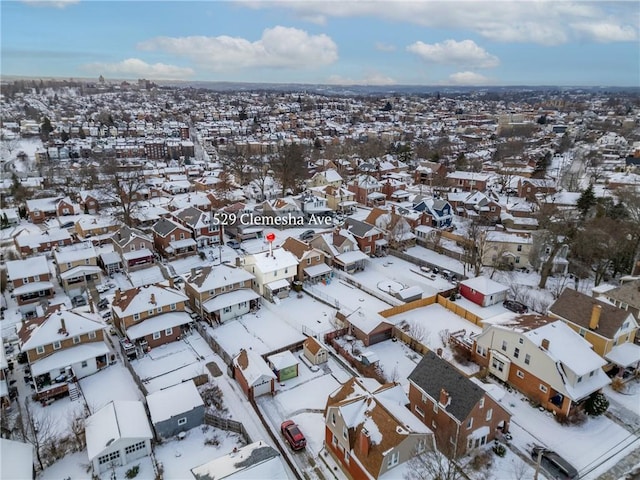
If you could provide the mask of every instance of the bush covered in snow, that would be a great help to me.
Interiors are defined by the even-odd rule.
[[[609,401],[603,393],[599,392],[594,392],[585,403],[585,410],[588,415],[594,416],[598,416],[606,412],[609,406]]]

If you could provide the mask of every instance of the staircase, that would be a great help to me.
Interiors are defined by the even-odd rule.
[[[70,381],[69,383],[68,381],[68,390],[70,398],[71,401],[75,401],[81,397],[81,393],[79,388],[76,382],[74,382]]]

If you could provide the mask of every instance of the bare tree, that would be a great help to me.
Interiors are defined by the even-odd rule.
[[[252,183],[256,185],[261,195],[259,200],[265,200],[266,196],[265,195],[266,185],[269,178],[271,178],[270,170],[271,168],[269,162],[260,156],[254,156],[250,158],[249,164],[252,178]]]
[[[231,171],[237,184],[241,186],[245,185],[248,180],[250,169],[249,170],[250,160],[243,154],[236,151],[226,151],[223,159],[223,163],[227,169]]]
[[[280,183],[283,196],[289,188],[294,192],[298,190],[306,176],[307,171],[303,148],[297,144],[293,144],[283,148],[281,152],[272,159],[271,163],[271,167],[274,173],[275,177]]]
[[[101,190],[105,197],[111,200],[116,207],[122,222],[128,226],[132,226],[133,221],[132,217],[139,205],[139,201],[143,199],[146,195],[147,186],[144,181],[144,178],[138,170],[123,168],[114,157],[105,162],[102,172],[105,178]]]
[[[405,471],[403,478],[407,480],[456,480],[464,478],[454,460],[444,455],[434,448],[431,447],[411,458],[408,462],[408,467]]]
[[[56,423],[54,418],[49,411],[36,413],[27,401],[24,405],[24,414],[22,417],[22,440],[33,446],[38,464],[41,470],[44,469],[46,461],[46,451],[52,443],[55,443],[57,439],[56,432]]]
[[[69,417],[69,431],[71,432],[73,441],[74,441],[76,451],[82,451],[86,447],[85,426],[85,422],[86,418],[84,412],[78,411],[80,412],[73,412]]]
[[[476,217],[469,222],[467,230],[467,239],[463,245],[465,256],[465,270],[468,265],[471,270],[473,268],[474,276],[478,276],[482,273],[483,259],[485,255],[488,247],[485,233],[486,227],[480,217]]]

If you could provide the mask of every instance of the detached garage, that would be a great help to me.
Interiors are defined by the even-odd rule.
[[[108,404],[86,419],[85,431],[87,448],[89,460],[93,465],[94,472],[101,473],[108,470],[113,466],[123,466],[137,459],[151,454],[151,443],[152,433],[143,404],[139,401],[115,401]]]
[[[158,437],[168,438],[203,424],[205,411],[204,403],[193,381],[191,380],[153,393],[146,397],[153,427]]]
[[[274,384],[276,377],[262,357],[251,352],[243,349],[240,354],[233,359],[234,369],[234,375],[236,379],[249,399],[253,399],[261,395],[274,392]]]

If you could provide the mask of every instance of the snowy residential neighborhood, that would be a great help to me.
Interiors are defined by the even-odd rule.
[[[158,84],[150,80],[118,81],[101,78],[88,81],[2,81],[1,230],[0,468],[1,479],[370,479],[631,479],[640,474],[640,108],[636,93],[582,90],[513,92],[487,97],[471,91],[358,95],[291,90],[219,91]]]

